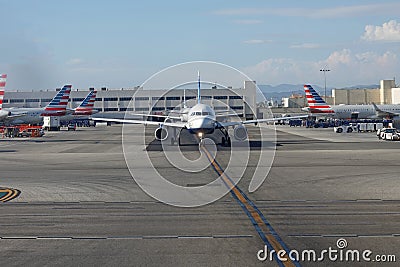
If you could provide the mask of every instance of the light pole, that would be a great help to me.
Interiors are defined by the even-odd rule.
[[[324,89],[325,87],[325,103],[326,101],[326,95],[327,97],[326,92],[326,72],[328,72],[331,70],[324,68],[319,70],[324,73],[324,78],[325,84]]]

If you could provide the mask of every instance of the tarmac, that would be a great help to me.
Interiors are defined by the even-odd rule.
[[[17,189],[21,192],[16,198],[0,204],[0,258],[4,266],[90,266],[94,265],[143,266],[266,266],[320,266],[376,266],[376,256],[395,256],[399,262],[400,237],[399,142],[380,141],[374,133],[337,134],[331,129],[311,129],[277,125],[277,140],[271,137],[263,146],[259,145],[260,129],[249,126],[250,156],[243,174],[237,175],[238,165],[229,166],[231,152],[229,147],[217,146],[216,165],[210,165],[199,173],[183,172],[174,167],[163,154],[160,144],[153,140],[153,129],[146,130],[143,146],[143,126],[134,126],[126,137],[129,142],[122,146],[122,125],[114,125],[109,127],[79,128],[75,131],[48,132],[43,138],[0,139],[1,188]],[[219,178],[218,168],[225,170],[228,177],[220,180],[240,179],[239,184],[221,198],[207,205],[183,208],[165,204],[145,193],[132,177],[123,152],[130,153],[132,149],[137,169],[131,168],[133,174],[147,171],[144,161],[146,154],[159,173],[178,185],[192,187],[202,186]],[[256,256],[268,243],[274,249],[283,248],[297,251],[316,250],[317,260],[281,261],[276,259],[261,261]],[[330,260],[326,254],[318,263],[319,252],[330,248],[338,250],[337,239],[344,239],[348,245],[341,250],[372,250],[371,261]],[[186,158],[195,159],[203,155],[195,141],[186,136],[188,143],[181,148]],[[255,192],[249,193],[248,188],[253,175],[260,168],[266,168],[267,178]],[[274,155],[271,170],[257,164],[261,154],[269,156]],[[396,262],[385,262],[383,266],[396,266]],[[224,188],[222,181],[211,188]],[[208,193],[194,197],[209,198]]]

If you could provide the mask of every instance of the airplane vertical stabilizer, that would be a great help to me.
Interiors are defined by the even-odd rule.
[[[96,97],[97,91],[90,91],[89,93],[82,102],[75,110],[74,115],[92,115],[95,101]]]
[[[65,115],[66,108],[68,103],[72,85],[64,85],[63,87],[45,108],[45,113],[47,113],[50,115]],[[45,114],[41,116],[46,116]]]
[[[327,104],[323,98],[313,89],[311,85],[304,85],[304,88],[310,112],[313,113],[317,113],[330,114],[335,113],[331,106]]]
[[[0,74],[0,110],[2,110],[3,101],[5,89],[6,80],[7,76],[7,74]]]
[[[201,91],[200,93],[201,89],[201,85],[200,82],[201,84],[200,77],[200,71],[198,71],[198,88],[197,99],[197,103],[200,104],[201,102]]]

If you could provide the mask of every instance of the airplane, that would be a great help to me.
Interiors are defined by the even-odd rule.
[[[15,108],[15,107],[4,109],[2,114],[7,113],[6,116],[1,117],[0,121],[7,125],[30,124],[40,124],[43,120],[43,116],[63,116],[72,112],[72,111],[66,109],[70,94],[72,85],[64,85],[63,87],[50,102],[46,107],[42,108]],[[0,94],[4,94],[4,88],[2,91],[0,87]]]
[[[303,109],[309,111],[313,115],[330,117],[340,119],[382,119],[386,118],[393,119],[397,119],[400,115],[400,105],[396,104],[384,105],[377,105],[374,103],[371,105],[347,105],[343,104],[339,105],[334,105],[332,106],[326,103],[320,95],[313,89],[311,85],[304,85],[304,89],[305,91],[308,104],[308,107]]]
[[[7,117],[9,114],[10,113],[2,108],[5,89],[6,80],[7,76],[7,74],[0,74],[0,120]]]
[[[217,120],[218,115],[211,106],[201,103],[201,90],[200,71],[198,75],[197,104],[190,108],[184,108],[184,112],[181,112],[179,117],[165,116],[165,121],[161,122],[141,120],[127,119],[94,118],[92,120],[99,121],[114,122],[138,124],[149,125],[155,125],[159,127],[155,130],[154,135],[156,139],[161,141],[166,140],[169,134],[168,127],[180,129],[180,131],[172,131],[176,132],[176,136],[171,137],[171,145],[176,143],[180,144],[179,134],[184,128],[190,133],[198,136],[201,142],[204,138],[205,134],[212,134],[215,130],[219,130],[223,133],[224,137],[222,137],[222,145],[229,145],[231,141],[227,130],[229,126],[234,128],[234,136],[237,141],[245,141],[248,137],[247,128],[243,125],[250,124],[255,124],[263,122],[269,122],[282,120],[282,118],[259,119],[243,121],[232,121],[222,122]],[[290,117],[292,119],[305,118],[309,115],[298,116]]]
[[[86,119],[90,116],[97,113],[99,111],[93,109],[96,97],[97,91],[90,91],[88,95],[85,98],[80,104],[79,106],[74,109],[72,109],[73,113],[61,117],[61,121],[70,121],[76,119]]]

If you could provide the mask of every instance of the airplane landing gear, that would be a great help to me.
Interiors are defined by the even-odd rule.
[[[231,139],[230,139],[228,131],[227,132],[226,128],[222,127],[223,128],[219,128],[222,133],[225,136],[223,137],[222,137],[221,141],[221,145],[224,146],[230,146],[231,144]]]

